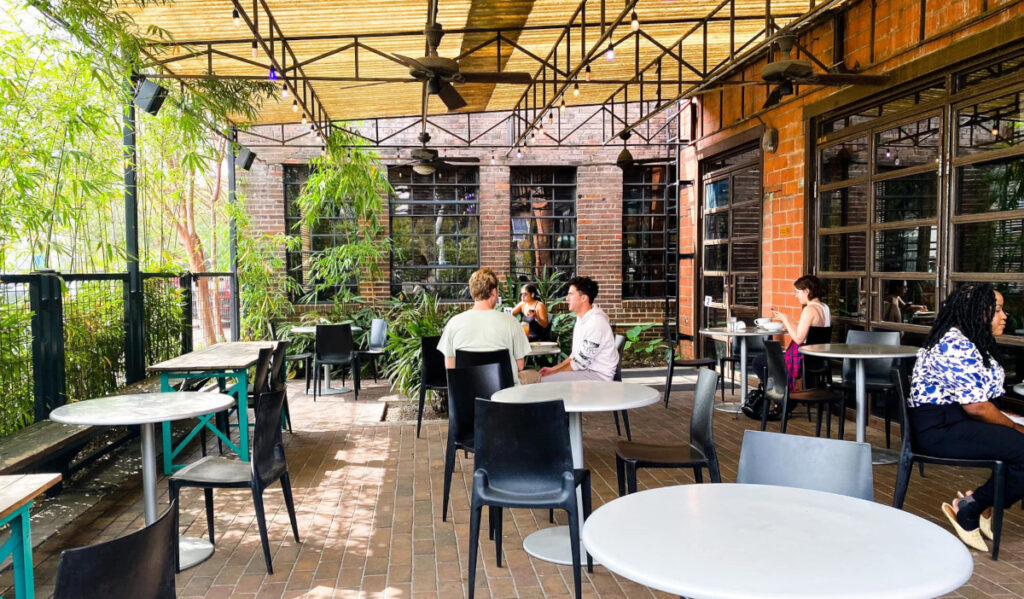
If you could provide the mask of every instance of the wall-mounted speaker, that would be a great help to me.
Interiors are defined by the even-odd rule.
[[[236,165],[245,170],[249,171],[257,155],[247,148],[242,147],[239,151],[236,158]]]
[[[155,116],[158,112],[164,101],[168,93],[166,89],[147,79],[142,79],[137,87],[134,98],[134,102],[137,107]]]

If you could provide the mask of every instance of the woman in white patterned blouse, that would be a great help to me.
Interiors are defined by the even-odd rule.
[[[997,360],[996,336],[1002,335],[1006,322],[1002,295],[990,284],[966,284],[954,291],[941,306],[934,325],[922,349],[918,352],[909,400],[910,418],[917,445],[923,452],[936,456],[967,459],[1002,459],[1007,465],[1004,506],[1024,498],[1024,426],[1014,423],[989,400],[1003,395],[1004,370]],[[992,478],[969,494],[942,505],[943,512],[967,545],[980,550],[988,550],[981,533],[991,539],[991,509],[994,499],[994,482]]]

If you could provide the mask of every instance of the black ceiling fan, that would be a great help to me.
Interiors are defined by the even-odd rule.
[[[776,41],[782,56],[778,59],[767,64],[761,69],[761,79],[767,83],[776,85],[771,89],[762,108],[767,108],[780,102],[783,96],[794,94],[794,84],[820,85],[829,86],[864,85],[878,86],[889,82],[889,77],[885,75],[872,75],[857,73],[835,72],[819,73],[814,71],[812,61],[791,58],[792,47],[797,44],[795,35],[788,34],[779,36]]]
[[[409,68],[409,73],[414,79],[424,82],[424,94],[437,94],[450,112],[464,107],[468,104],[452,84],[471,83],[494,83],[529,84],[533,78],[529,73],[519,72],[463,72],[456,60],[439,56],[437,50],[444,33],[442,25],[436,21],[437,11],[437,0],[429,0],[428,13],[428,21],[424,29],[424,35],[426,39],[426,56],[414,58],[398,54],[391,54],[394,58]]]

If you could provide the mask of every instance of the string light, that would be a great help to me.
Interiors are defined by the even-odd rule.
[[[592,67],[588,64],[585,69],[585,74],[584,78],[586,82],[590,82],[592,77],[591,68]]]
[[[559,108],[560,112],[560,113],[564,114],[566,110],[566,103],[563,95]]]
[[[891,150],[888,148],[886,148],[885,153],[885,157],[887,158],[891,158]]]
[[[991,135],[994,137],[999,137],[999,129],[997,126],[993,126],[991,130]]]
[[[298,110],[297,100],[293,100],[292,106],[292,110],[293,112],[297,112]]]
[[[517,159],[521,159],[523,154],[521,148],[517,147],[516,152],[516,157]]]
[[[531,130],[530,141],[531,143],[535,143],[536,141],[536,133],[532,131]]]
[[[540,123],[538,132],[542,135],[544,134],[544,127],[543,123]]]
[[[495,165],[496,163],[496,156],[493,154],[492,154],[490,159],[490,163],[491,165]]]
[[[289,91],[286,83],[282,85],[282,90],[281,94],[282,98],[286,99],[289,95]]]
[[[573,86],[572,93],[574,97],[578,97],[579,95],[579,87],[578,82],[574,82]]]
[[[258,48],[257,43],[254,39],[251,44],[251,54],[253,58],[257,58],[258,56]]]
[[[239,13],[237,9],[233,9],[232,15],[233,21],[233,23],[235,27],[239,27],[241,23],[241,21]]]
[[[304,125],[308,123],[307,115],[304,113],[303,113],[301,122]]]
[[[554,112],[553,110],[549,112],[548,118],[548,122],[549,124],[553,124],[554,120]]]
[[[637,32],[640,28],[640,23],[637,14],[634,9],[631,15],[631,19],[630,23],[632,31]]]
[[[275,68],[271,66],[268,73],[268,80],[272,81],[276,81],[278,77]]]
[[[605,53],[606,60],[613,61],[615,58],[614,46],[610,40]]]

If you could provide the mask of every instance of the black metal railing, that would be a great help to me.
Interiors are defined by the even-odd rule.
[[[232,273],[142,273],[142,346],[129,342],[128,328],[138,319],[128,313],[129,280],[128,273],[82,274],[63,274],[52,271],[39,271],[28,274],[0,275],[0,437],[12,433],[35,421],[47,418],[52,409],[67,402],[107,395],[145,376],[130,373],[129,364],[151,365],[210,343],[228,340],[233,319],[230,294]]]

